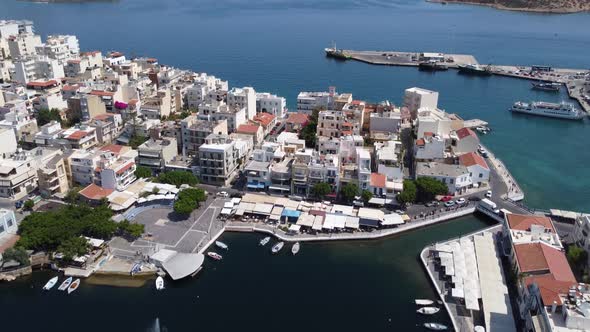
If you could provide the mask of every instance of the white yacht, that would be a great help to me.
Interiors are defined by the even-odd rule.
[[[161,290],[164,289],[164,279],[160,276],[158,276],[155,283],[156,287],[157,290]]]
[[[580,120],[584,118],[585,114],[570,103],[563,103],[533,102],[527,103],[518,101],[510,108],[510,112],[519,113],[556,118],[574,120]]]
[[[276,253],[277,253],[283,248],[284,244],[284,242],[280,242],[276,244],[272,247],[272,249],[271,250],[273,254]]]
[[[45,290],[49,290],[53,288],[56,284],[58,280],[58,278],[57,276],[52,278],[44,285],[43,289]]]
[[[296,255],[300,250],[300,244],[301,243],[297,242],[292,246],[292,249],[291,250],[293,255]]]
[[[437,313],[441,310],[439,308],[435,307],[423,307],[417,310],[417,312],[421,314],[428,315],[432,315]]]
[[[227,245],[224,243],[220,241],[215,241],[215,245],[220,248],[226,250],[228,249],[228,245]]]
[[[415,299],[415,304],[421,306],[428,306],[434,304],[434,301],[429,299]]]
[[[447,326],[442,324],[429,322],[430,323],[424,323],[423,326],[428,329],[438,331],[447,330],[448,328]]]
[[[72,282],[73,278],[72,277],[68,277],[58,288],[58,290],[63,291],[64,291],[69,287]]]
[[[272,238],[268,237],[266,237],[262,239],[259,243],[261,246],[265,246],[270,240]]]

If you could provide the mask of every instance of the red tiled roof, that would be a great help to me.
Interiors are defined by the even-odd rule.
[[[371,174],[370,185],[373,187],[384,188],[386,184],[386,176],[383,174],[377,173],[373,173]]]
[[[120,57],[124,55],[123,53],[119,52],[114,51],[116,52],[112,52],[108,55],[111,57]]]
[[[425,140],[422,138],[421,138],[417,140],[416,143],[417,146],[424,146],[425,144]]]
[[[76,91],[81,87],[78,85],[64,85],[62,88],[63,91]]]
[[[38,87],[45,88],[54,86],[58,84],[59,83],[55,80],[50,80],[48,81],[36,81],[27,83],[27,86],[30,87]]]
[[[432,132],[424,132],[423,136],[426,137],[430,137],[434,136],[434,133]]]
[[[525,215],[517,214],[509,214],[506,216],[509,228],[513,230],[530,231],[532,225],[541,225],[555,233],[555,229],[550,218],[542,216]]]
[[[261,112],[263,113],[259,113],[253,118],[253,122],[254,121],[261,124],[262,126],[266,127],[277,117],[269,113]]]
[[[106,197],[111,194],[114,190],[112,189],[106,189],[99,186],[95,184],[90,184],[79,192],[79,194],[91,200],[99,200]]]
[[[564,253],[561,251],[543,243],[527,243],[523,244],[515,244],[514,249],[518,264],[521,273],[530,273],[547,271],[553,275],[556,280],[576,282],[575,278]]]
[[[67,138],[68,139],[78,140],[84,137],[88,134],[86,131],[78,130],[69,135]]]
[[[536,283],[540,291],[541,297],[544,305],[547,306],[552,305],[554,301],[559,305],[563,304],[559,295],[567,295],[571,286],[576,285],[576,281],[562,281],[556,280],[552,274],[544,274],[546,275],[532,276],[527,277],[523,280],[527,286]]]
[[[484,168],[489,170],[489,168],[485,160],[479,155],[473,152],[469,152],[471,153],[467,153],[460,156],[459,157],[460,164],[467,167],[472,166],[477,164]]]
[[[89,93],[92,95],[101,96],[112,96],[115,94],[112,92],[105,91],[99,90],[93,90]]]
[[[302,125],[307,123],[309,120],[309,116],[305,114],[301,113],[291,113],[286,121],[287,123],[300,124]]]
[[[126,148],[125,146],[113,144],[111,144],[104,146],[99,150],[103,151],[106,151],[111,152],[115,154],[119,155],[124,148]]]
[[[72,60],[68,60],[67,63],[79,63],[82,61],[78,59],[70,59]]]
[[[239,133],[252,134],[256,134],[258,131],[260,127],[258,124],[243,124],[238,127],[237,132]]]
[[[103,113],[105,114],[100,114],[94,117],[93,118],[93,119],[98,120],[105,120],[110,118],[114,116],[113,114],[107,113]]]
[[[100,51],[89,51],[91,52],[87,52],[81,53],[82,56],[86,56],[93,55],[93,56],[100,53]]]
[[[351,104],[355,105],[359,105],[364,102],[360,100],[353,100],[351,103]]]
[[[462,128],[456,131],[456,133],[460,140],[466,137],[471,136],[477,138],[477,135],[471,129],[467,128]]]
[[[116,172],[117,175],[119,175],[123,173],[134,166],[135,164],[134,162],[130,162],[118,170]]]

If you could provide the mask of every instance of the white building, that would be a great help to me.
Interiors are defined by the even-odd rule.
[[[452,140],[452,144],[453,152],[457,155],[473,152],[477,151],[480,143],[479,139],[477,135],[474,131],[468,128],[463,128],[458,130],[451,136]]]
[[[582,248],[588,253],[590,253],[590,215],[585,215],[578,217],[574,225],[574,230],[572,236],[575,243]]]
[[[420,108],[424,108],[435,109],[438,107],[438,92],[428,90],[416,87],[414,87],[405,90],[403,101],[403,105],[409,109],[412,116],[412,119],[416,119],[417,113]]]
[[[0,209],[0,239],[10,234],[16,234],[18,228],[14,211],[6,209]]]
[[[163,138],[157,140],[151,139],[145,142],[138,147],[138,156],[137,161],[140,166],[145,166],[158,171],[164,170],[167,163],[169,163],[178,155],[176,138]]]
[[[78,58],[80,51],[79,42],[76,36],[70,35],[51,35],[47,37],[46,43],[36,46],[36,53],[58,61],[61,65],[65,65],[67,60],[74,58]]]
[[[421,108],[418,110],[417,121],[417,138],[422,138],[425,134],[429,132],[434,134],[443,138],[443,139],[448,138],[452,130],[452,121],[444,111],[433,108]]]
[[[247,112],[246,108],[233,108],[226,104],[222,102],[217,102],[209,104],[200,104],[199,109],[198,119],[202,120],[211,121],[216,121],[227,120],[227,129],[229,133],[235,132],[238,127],[246,122],[247,116],[246,117]]]
[[[259,114],[261,112],[273,114],[278,118],[285,118],[287,110],[286,101],[285,97],[280,97],[276,95],[268,93],[256,93],[256,109]]]
[[[332,88],[330,92],[299,92],[297,99],[297,112],[306,114],[311,115],[314,109],[321,108],[326,109],[330,109],[332,108],[335,92]]]
[[[15,134],[13,130],[9,128],[0,128],[0,159],[6,158],[11,155],[17,151],[17,143]]]
[[[425,177],[434,178],[441,181],[447,185],[449,194],[463,194],[472,184],[471,177],[468,170],[465,166],[446,164],[435,162],[418,162],[416,165],[416,178]]]
[[[317,136],[332,137],[339,138],[342,134],[343,128],[343,124],[346,122],[342,111],[325,110],[318,113]]]
[[[363,148],[357,148],[357,156],[358,186],[360,190],[370,190],[371,172],[371,156],[369,151]]]
[[[230,108],[239,109],[245,109],[246,120],[252,120],[256,114],[257,99],[255,90],[251,87],[245,87],[243,88],[232,88],[227,94],[227,104]]]
[[[64,66],[60,64],[57,60],[46,57],[28,57],[26,58],[22,58],[14,61],[14,71],[15,69],[13,80],[22,84],[26,84],[32,81],[41,80],[45,81],[50,80],[59,80],[64,77],[65,77]]]
[[[392,108],[384,111],[380,113],[374,112],[370,114],[369,124],[370,132],[382,132],[399,133],[402,123],[402,116],[400,108]]]
[[[206,139],[206,143],[199,147],[199,155],[200,177],[203,183],[224,186],[228,185],[236,174],[238,156],[238,152],[235,146],[235,142],[225,135],[216,135],[212,134]]]
[[[24,34],[12,35],[7,38],[7,42],[11,58],[15,60],[26,57],[31,56],[36,54],[36,47],[41,45],[41,36],[30,33],[26,33]]]
[[[459,163],[467,168],[471,177],[471,181],[474,186],[477,185],[478,187],[485,183],[489,182],[490,173],[490,169],[485,160],[478,154],[474,152],[470,152],[462,155],[459,158]]]
[[[388,141],[381,143],[375,143],[375,160],[377,167],[377,172],[386,176],[387,181],[391,181],[400,183],[403,182],[403,169],[400,157],[402,146],[401,141]]]
[[[445,144],[445,140],[438,136],[431,133],[427,133],[423,137],[416,140],[414,151],[416,161],[438,161],[442,160],[447,157],[447,153],[445,151],[446,146]]]

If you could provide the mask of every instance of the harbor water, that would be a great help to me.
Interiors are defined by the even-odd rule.
[[[417,86],[440,91],[439,107],[468,119],[479,118],[488,122],[493,130],[481,140],[507,165],[525,192],[527,205],[538,208],[552,208],[590,212],[587,202],[590,192],[590,178],[586,174],[590,151],[587,147],[589,120],[574,122],[509,114],[508,109],[516,100],[540,100],[557,102],[568,99],[565,91],[555,94],[532,90],[528,81],[499,77],[473,77],[458,75],[455,71],[428,73],[413,68],[372,66],[362,63],[327,59],[322,52],[334,39],[338,47],[363,50],[435,51],[472,54],[482,63],[525,65],[537,64],[573,68],[589,68],[590,14],[554,15],[509,12],[480,7],[433,4],[417,0],[377,1],[212,0],[196,1],[123,0],[113,3],[40,4],[8,0],[0,2],[0,19],[33,19],[38,34],[76,34],[83,50],[119,50],[130,56],[154,56],[162,63],[212,74],[228,80],[231,86],[250,86],[286,97],[290,108],[294,110],[298,91],[324,91],[332,84],[342,92],[352,92],[357,100],[379,101],[387,99],[400,104],[405,87]],[[434,292],[418,260],[418,252],[427,244],[463,234],[486,226],[480,219],[469,217],[375,242],[304,244],[297,257],[288,256],[288,249],[273,258],[267,248],[259,248],[257,235],[227,234],[222,239],[232,247],[220,263],[208,262],[199,277],[176,283],[167,282],[167,290],[157,293],[151,285],[140,288],[119,288],[84,284],[70,297],[55,291],[43,293],[40,289],[49,276],[43,272],[9,284],[0,284],[0,309],[5,317],[19,317],[27,307],[36,318],[25,323],[10,319],[8,328],[23,330],[58,329],[66,331],[93,330],[149,331],[156,319],[170,331],[209,329],[228,332],[240,328],[264,330],[417,331],[424,318],[414,315],[413,297],[434,297]],[[443,314],[431,319],[449,324]]]

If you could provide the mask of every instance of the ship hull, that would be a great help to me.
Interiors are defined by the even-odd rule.
[[[543,117],[554,118],[568,120],[581,120],[586,116],[582,113],[580,113],[574,116],[575,115],[567,115],[543,113],[543,112],[531,110],[515,108],[510,108],[511,113],[515,113],[531,115]]]

